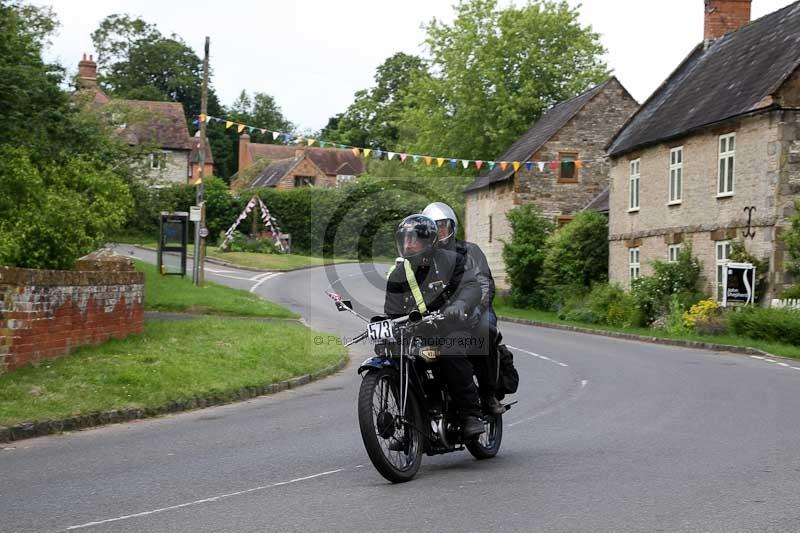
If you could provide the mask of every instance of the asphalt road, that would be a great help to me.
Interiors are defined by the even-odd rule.
[[[354,366],[367,354],[366,346],[354,349],[351,366],[337,375],[296,390],[237,404],[64,435],[17,442],[0,449],[0,531],[179,531],[184,532],[261,531],[573,531],[712,532],[800,531],[800,364],[664,346],[502,323],[507,343],[514,347],[521,380],[518,403],[505,417],[504,445],[496,459],[478,462],[465,452],[426,458],[416,480],[391,486],[372,468],[359,438],[355,404],[359,382]],[[208,264],[207,279],[250,290],[299,311],[313,327],[350,337],[362,328],[356,317],[337,312],[323,291],[332,281],[335,292],[351,295],[359,311],[380,310],[380,275],[387,267],[349,264],[270,276]],[[155,254],[136,252],[151,261]]]

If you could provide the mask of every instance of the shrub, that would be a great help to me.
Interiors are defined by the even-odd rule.
[[[529,203],[511,210],[506,214],[512,231],[511,242],[504,242],[503,255],[506,267],[506,271],[511,287],[511,297],[513,305],[520,307],[542,307],[545,290],[541,286],[540,279],[542,274],[545,255],[545,244],[548,237],[553,231],[553,224],[542,216],[536,207]]]
[[[783,233],[783,239],[786,246],[787,255],[786,268],[787,272],[796,276],[800,277],[800,198],[794,204],[795,213],[790,220],[790,227]]]
[[[800,299],[800,284],[797,284],[785,290],[784,290],[780,297],[783,299]]]
[[[746,307],[729,314],[728,319],[731,332],[741,336],[770,341],[800,345],[800,311],[784,309],[768,309],[756,307]]]
[[[563,300],[561,295],[571,292],[573,287],[588,288],[594,284],[607,281],[608,263],[608,223],[606,217],[594,211],[584,211],[577,214],[575,218],[563,227],[557,230],[547,239],[542,278],[542,285],[548,289],[550,304],[558,304]]]
[[[702,269],[698,260],[692,256],[691,246],[687,244],[681,251],[676,263],[668,263],[656,260],[653,264],[654,272],[652,276],[642,277],[634,281],[632,285],[632,294],[638,308],[641,312],[641,325],[650,325],[660,316],[666,316],[669,312],[669,308],[672,294],[676,295],[682,308],[687,309],[703,297],[698,289],[700,276]]]
[[[559,318],[563,320],[569,320],[608,325],[615,327],[629,327],[639,323],[638,311],[631,295],[617,284],[600,283],[595,285],[588,294],[584,293],[574,295],[565,300],[558,313]]]
[[[272,254],[279,252],[271,241],[264,238],[255,237],[250,237],[238,231],[235,231],[229,243],[224,251],[229,252],[246,252]]]
[[[682,318],[683,325],[688,329],[693,329],[696,327],[698,320],[706,320],[714,316],[718,316],[721,312],[721,308],[716,300],[712,298],[708,298],[700,301],[693,305],[691,307],[687,312],[683,313]]]

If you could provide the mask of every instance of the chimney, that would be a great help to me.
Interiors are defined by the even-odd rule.
[[[90,54],[88,60],[85,52],[82,59],[78,64],[78,83],[83,88],[97,87],[97,63],[93,60],[93,56]]]
[[[249,148],[250,140],[250,136],[246,133],[242,133],[239,138],[238,166],[238,170],[241,171],[247,168],[252,164],[252,160]]]
[[[708,41],[718,39],[726,34],[737,30],[744,25],[751,21],[751,0],[704,0],[705,7],[704,30],[704,39]]]

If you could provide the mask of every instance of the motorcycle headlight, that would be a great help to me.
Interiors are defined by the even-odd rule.
[[[435,362],[437,360],[441,353],[440,349],[436,347],[424,346],[419,349],[419,356],[424,360],[429,363]]]

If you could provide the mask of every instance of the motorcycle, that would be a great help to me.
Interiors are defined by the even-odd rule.
[[[474,439],[465,442],[461,436],[460,422],[437,363],[441,353],[439,347],[425,345],[418,331],[424,327],[431,328],[444,318],[438,311],[424,314],[416,312],[395,319],[379,316],[368,320],[353,310],[352,303],[329,291],[339,311],[347,311],[367,322],[367,329],[344,345],[349,346],[368,339],[379,347],[379,354],[364,361],[357,370],[362,377],[358,398],[358,416],[361,436],[371,462],[382,476],[393,483],[410,481],[420,469],[423,453],[430,456],[467,449],[477,460],[488,459],[497,455],[501,444],[503,431],[502,414],[482,416],[486,431]],[[504,405],[506,412],[516,402]]]

